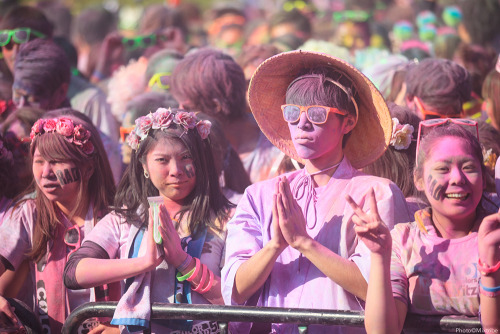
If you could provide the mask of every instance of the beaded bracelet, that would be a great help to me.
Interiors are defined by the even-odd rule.
[[[494,298],[498,296],[500,296],[500,286],[495,287],[491,288],[483,286],[481,280],[479,280],[480,289],[480,293],[485,296],[492,298]]]
[[[200,270],[201,264],[200,260],[198,258],[194,257],[196,265],[195,266],[195,270],[191,276],[190,276],[186,279],[188,282],[192,282],[193,280],[198,274]]]
[[[185,271],[188,267],[192,259],[192,258],[188,253],[185,259],[177,269],[180,273],[181,272]]]
[[[212,287],[214,280],[214,275],[212,271],[210,269],[209,272],[210,276],[208,285],[203,289],[199,292],[202,294],[203,294],[209,291]]]
[[[195,292],[199,292],[201,291],[203,286],[205,283],[207,277],[207,273],[208,269],[206,265],[202,264],[202,276],[198,285],[195,289],[191,290]]]
[[[191,276],[195,270],[197,268],[193,268],[191,271],[186,274],[182,276],[181,272],[178,272],[176,276],[177,280],[180,282],[184,281],[185,280]]]

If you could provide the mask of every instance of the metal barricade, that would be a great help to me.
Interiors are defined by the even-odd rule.
[[[311,324],[364,327],[364,317],[361,312],[349,311],[336,311],[313,309],[237,306],[205,305],[153,303],[151,319],[171,319],[217,321],[221,330],[221,334],[227,334],[228,322],[293,323],[298,325],[299,333],[307,333],[307,327]],[[462,316],[423,316],[409,315],[405,322],[405,329],[421,332],[451,332],[456,333],[475,332],[479,333],[480,323],[478,319]],[[83,304],[73,311],[65,321],[62,332],[64,334],[71,334],[76,333],[79,326],[87,319],[95,317],[112,317],[118,302],[97,302]],[[471,331],[467,329],[476,329]]]

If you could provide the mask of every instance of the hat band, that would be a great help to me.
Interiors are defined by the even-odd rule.
[[[350,99],[355,108],[356,116],[356,121],[358,118],[359,113],[357,104],[355,100],[351,94],[349,94],[349,93],[345,86],[334,80],[325,76],[325,81],[331,82],[333,84],[342,90]],[[303,79],[310,78],[319,78],[318,76],[314,75],[304,75],[295,79],[288,85],[287,90],[296,82]]]

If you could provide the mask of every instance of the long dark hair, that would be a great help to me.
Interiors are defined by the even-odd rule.
[[[80,167],[91,161],[94,167],[92,174],[86,182],[82,176],[79,182],[79,189],[76,195],[79,206],[68,216],[69,221],[85,204],[93,205],[93,216],[95,222],[106,213],[112,202],[115,190],[111,168],[98,131],[86,117],[75,116],[76,111],[69,109],[45,114],[53,116],[64,116],[71,119],[75,125],[80,124],[91,133],[90,140],[94,147],[94,153],[86,154],[77,145],[70,143],[61,135],[54,133],[46,133],[34,137],[30,149],[31,160],[37,148],[44,159],[49,161],[70,160]],[[32,189],[36,190],[35,202],[37,210],[33,237],[33,248],[27,255],[36,262],[44,256],[47,250],[47,243],[55,238],[57,229],[61,224],[57,214],[55,203],[51,202],[38,187],[34,180],[33,185],[24,193],[19,196],[24,198]],[[22,199],[16,203],[16,207],[26,200]],[[88,202],[83,196],[88,195]]]
[[[184,201],[184,205],[177,215],[178,220],[181,221],[185,214],[188,214],[188,226],[191,233],[195,233],[200,225],[220,230],[222,226],[229,218],[229,209],[233,207],[223,194],[220,188],[211,147],[208,139],[202,140],[196,128],[185,131],[183,127],[172,122],[168,129],[150,129],[146,138],[140,142],[139,147],[132,152],[131,162],[126,171],[119,185],[114,204],[116,212],[124,217],[128,222],[139,226],[148,221],[148,196],[158,196],[159,192],[150,179],[144,176],[143,164],[149,151],[163,138],[180,141],[189,151],[193,159],[196,177],[196,186]],[[171,109],[175,113],[179,109]]]

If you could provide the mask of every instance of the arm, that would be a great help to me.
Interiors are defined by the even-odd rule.
[[[111,259],[85,258],[80,260],[77,265],[75,271],[75,278],[78,285],[82,288],[87,288],[118,281],[152,270],[163,260],[157,253],[157,246],[153,239],[152,229],[152,220],[150,218],[149,227],[145,234],[143,240],[147,242],[147,248],[144,255],[136,258],[116,259]]]
[[[0,276],[0,295],[1,295],[7,298],[15,298],[19,292],[23,285],[30,270],[30,264],[29,260],[25,260],[15,271],[11,270],[7,270],[2,274]]]
[[[240,304],[245,302],[262,287],[269,276],[278,257],[281,253],[288,245],[285,240],[279,226],[278,207],[277,201],[278,193],[273,194],[272,221],[272,239],[261,249],[239,267],[236,273],[233,288],[232,298],[236,303]],[[277,183],[276,190],[278,186]]]
[[[478,232],[478,238],[479,258],[485,266],[492,267],[496,265],[500,260],[500,213],[495,213],[483,219]],[[488,296],[481,292],[480,295],[481,320],[484,331],[493,333],[500,331],[500,292],[496,297]],[[500,269],[492,273],[481,273],[481,283],[484,287],[491,288],[500,286]]]
[[[391,275],[390,271],[391,265],[392,238],[389,230],[380,217],[378,211],[374,192],[372,187],[369,195],[369,199],[371,212],[367,214],[359,207],[349,195],[345,196],[348,202],[354,210],[355,214],[352,219],[355,224],[355,231],[360,239],[371,250],[371,264],[365,311],[365,327],[368,333],[401,333],[404,323],[407,311],[407,306],[401,300],[394,300],[391,283]]]

